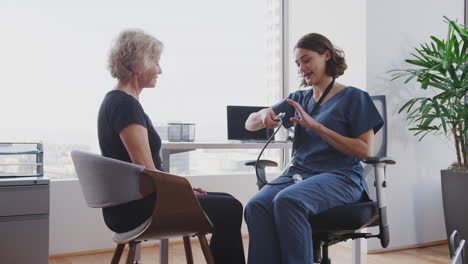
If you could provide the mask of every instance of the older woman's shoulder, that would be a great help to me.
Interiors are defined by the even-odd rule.
[[[105,98],[118,102],[122,101],[135,102],[139,102],[134,97],[120,90],[111,90],[106,94]]]
[[[104,99],[103,104],[107,105],[111,108],[138,108],[142,109],[142,107],[140,103],[133,97],[122,91],[118,90],[112,90],[107,93]]]

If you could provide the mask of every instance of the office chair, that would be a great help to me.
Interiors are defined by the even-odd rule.
[[[376,201],[361,202],[333,208],[316,215],[309,215],[309,222],[313,227],[314,263],[327,264],[331,264],[328,249],[331,245],[351,239],[356,240],[356,245],[360,245],[358,240],[362,238],[366,239],[375,237],[380,239],[382,247],[386,248],[389,243],[389,227],[387,221],[387,216],[385,196],[385,190],[387,186],[385,171],[386,165],[392,165],[396,162],[387,156],[387,124],[386,103],[385,96],[371,96],[373,101],[379,112],[384,120],[384,125],[380,131],[375,135],[374,142],[374,150],[375,156],[364,159],[362,162],[366,164],[364,167],[365,177],[374,172],[376,192]],[[260,160],[258,164],[259,176],[265,178],[265,167],[270,166],[275,166],[276,163],[268,160]],[[358,232],[363,228],[374,226],[379,226],[379,234],[363,233]],[[353,261],[356,264],[360,263],[360,252],[353,252],[354,256]],[[250,161],[245,164],[255,166],[256,161]],[[263,186],[257,179],[257,184],[260,190]]]
[[[449,248],[451,260],[451,264],[464,264],[465,262],[464,258],[465,258],[464,250],[465,244],[465,240],[460,240],[458,233],[455,229],[450,237],[449,242]]]
[[[139,226],[125,233],[114,233],[113,239],[117,244],[111,263],[118,264],[125,246],[129,243],[129,250],[126,264],[138,263],[140,254],[140,242],[152,239],[165,239],[182,235],[187,259],[187,263],[193,264],[193,260],[190,242],[190,236],[197,236],[207,263],[215,264],[206,239],[205,234],[212,232],[213,227],[209,219],[205,214],[195,196],[189,183],[185,178],[158,171],[146,169],[142,166],[105,157],[96,154],[79,151],[72,151],[71,155],[84,197],[89,207],[96,208],[104,208],[125,203],[139,199],[155,191],[156,199],[153,214]]]

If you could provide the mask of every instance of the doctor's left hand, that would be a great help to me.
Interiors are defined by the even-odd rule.
[[[304,110],[300,104],[288,98],[287,102],[294,107],[299,114],[300,118],[301,119],[299,119],[292,117],[291,116],[290,121],[298,124],[304,127],[309,128],[313,130],[317,130],[320,129],[321,124],[319,123],[306,112]]]

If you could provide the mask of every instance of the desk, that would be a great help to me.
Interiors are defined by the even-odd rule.
[[[192,151],[198,149],[262,149],[266,143],[256,142],[171,142],[163,141],[162,144],[161,151],[162,165],[165,170],[170,171],[170,155],[178,153]],[[267,149],[290,149],[292,146],[292,142],[273,142],[268,145]],[[281,167],[284,167],[286,163],[283,156],[280,163]]]

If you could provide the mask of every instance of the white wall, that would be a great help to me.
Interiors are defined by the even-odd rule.
[[[319,33],[329,38],[332,43],[345,51],[345,57],[348,67],[344,75],[340,77],[337,81],[346,85],[351,85],[366,90],[366,0],[360,0],[347,1],[339,0],[319,1],[301,0],[296,0],[292,1],[288,1],[289,9],[288,31],[289,47],[286,47],[289,57],[288,63],[289,71],[289,91],[292,92],[298,89],[300,82],[298,78],[298,69],[295,63],[295,59],[293,50],[295,45],[300,38],[306,34],[311,33]]]
[[[407,123],[403,120],[404,116],[396,113],[404,101],[422,93],[415,87],[419,86],[414,83],[405,87],[402,80],[390,82],[390,75],[386,72],[391,69],[400,68],[409,68],[404,62],[417,44],[429,41],[430,34],[445,38],[447,28],[443,20],[443,15],[463,21],[464,0],[414,0],[410,1],[402,0],[387,1],[383,0],[367,1],[367,90],[372,94],[383,94],[387,95],[389,134],[389,144],[388,155],[398,160],[396,165],[388,167],[388,216],[391,238],[389,247],[392,248],[446,239],[443,213],[439,171],[446,168],[451,162],[455,161],[455,154],[451,147],[445,141],[443,137],[427,136],[421,143],[408,129]],[[368,243],[369,250],[380,249],[379,241],[370,239]]]
[[[63,254],[68,253],[113,248],[115,245],[112,240],[112,234],[105,225],[102,216],[101,209],[88,208],[85,202],[81,192],[80,186],[77,180],[57,180],[51,181],[50,196],[50,232],[49,255]],[[225,192],[229,193],[236,197],[245,206],[246,202],[257,192],[255,175],[251,174],[239,174],[240,175],[204,176],[198,176],[186,177],[194,187],[202,187],[208,191]],[[241,230],[244,235],[248,233],[244,222]],[[279,173],[270,173],[268,178],[277,176]]]

